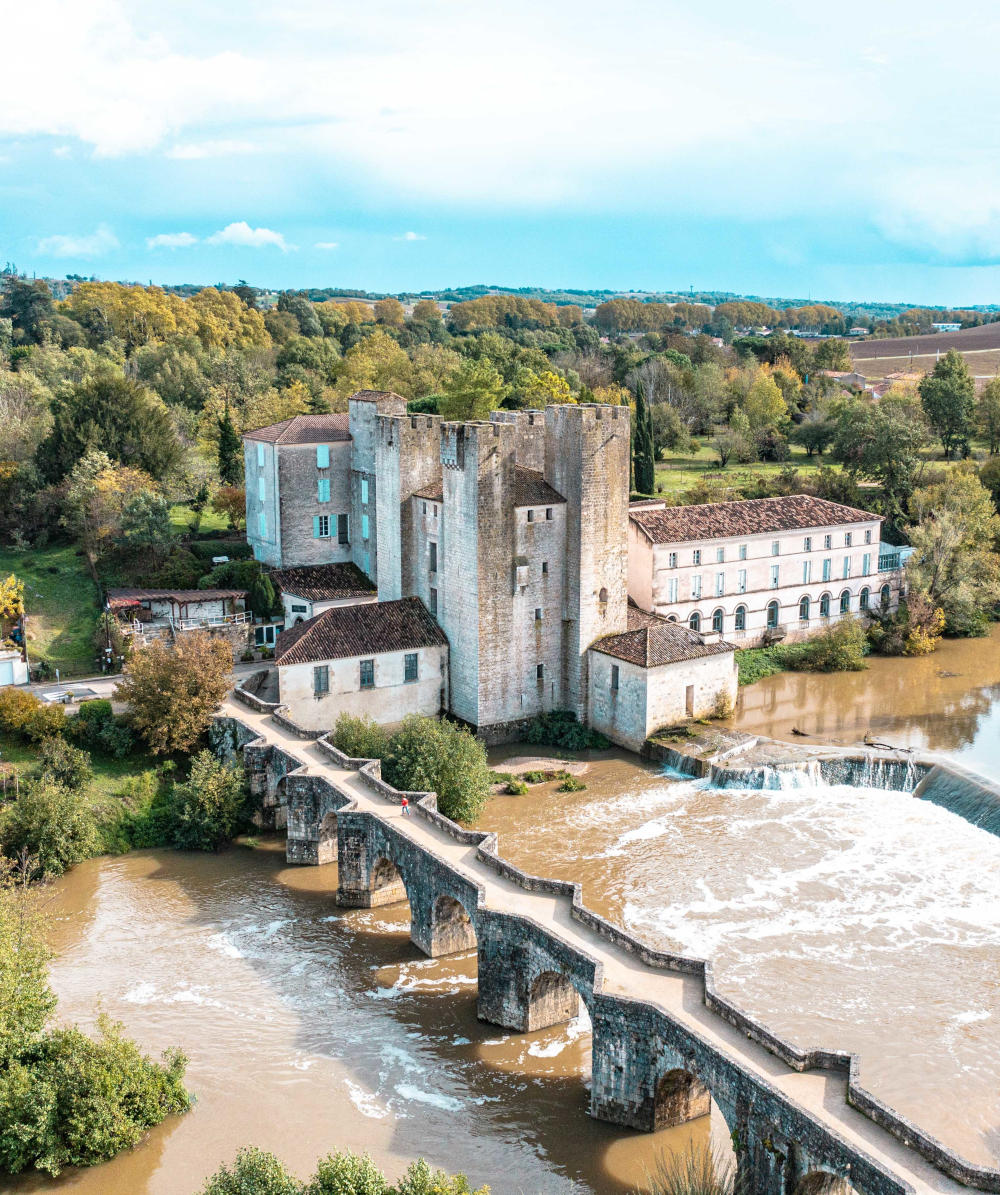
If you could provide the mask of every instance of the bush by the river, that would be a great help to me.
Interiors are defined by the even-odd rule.
[[[530,744],[551,746],[561,750],[607,749],[610,745],[609,739],[579,722],[572,711],[554,711],[541,714],[532,719],[525,734],[525,740]]]
[[[125,759],[134,748],[134,736],[123,719],[114,715],[111,701],[104,699],[81,702],[78,714],[70,720],[67,727],[70,737],[88,749],[100,751],[116,759]]]
[[[786,670],[827,672],[864,670],[867,666],[865,659],[871,648],[866,628],[859,620],[848,617],[841,620],[805,642],[739,650],[735,654],[737,662],[739,685],[747,685]]]
[[[708,1149],[690,1146],[683,1153],[659,1156],[653,1172],[647,1175],[646,1188],[651,1195],[752,1195],[745,1182],[741,1180],[731,1162]]]
[[[170,801],[170,844],[180,849],[216,851],[232,840],[234,836],[250,826],[250,812],[245,775],[242,766],[222,763],[209,751],[204,750],[193,758],[188,780],[174,783]]]
[[[49,737],[63,733],[66,727],[67,720],[64,707],[59,704],[47,704],[31,693],[12,686],[0,688],[0,731],[31,742],[39,742]]]
[[[56,877],[75,864],[100,852],[103,844],[98,821],[93,809],[80,794],[51,779],[42,778],[21,785],[18,797],[0,810],[0,854],[13,858],[24,853],[34,858],[33,874],[35,878]]]
[[[332,733],[333,744],[348,757],[356,759],[381,759],[385,753],[388,743],[389,736],[383,727],[370,718],[353,716],[344,713],[339,716],[334,725]]]
[[[200,1195],[489,1195],[489,1188],[484,1186],[473,1191],[464,1175],[449,1175],[433,1168],[422,1158],[412,1163],[396,1184],[391,1184],[369,1156],[346,1151],[331,1154],[319,1162],[315,1173],[309,1181],[303,1182],[294,1177],[275,1155],[254,1147],[239,1150],[232,1165],[223,1165],[202,1188]]]
[[[43,741],[39,750],[39,761],[42,779],[61,785],[72,792],[78,793],[92,781],[94,775],[89,753],[68,743],[62,737],[54,736]]]
[[[47,982],[46,966],[49,957],[37,895],[26,882],[34,869],[29,858],[20,867],[0,857],[0,1172],[15,1174],[32,1168],[54,1175],[67,1166],[88,1166],[103,1162],[138,1143],[146,1131],[169,1115],[186,1111],[190,1101],[182,1081],[187,1060],[178,1051],[167,1051],[159,1063],[142,1054],[137,1045],[123,1035],[122,1027],[102,1016],[95,1038],[74,1027],[47,1028],[57,1002]]]

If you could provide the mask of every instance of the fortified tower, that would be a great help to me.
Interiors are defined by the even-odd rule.
[[[376,517],[378,542],[380,546],[377,584],[379,601],[393,600],[418,594],[415,572],[427,563],[416,559],[416,529],[412,522],[416,516],[410,499],[415,492],[441,480],[441,418],[433,415],[380,415],[377,420],[375,466],[379,489]]]
[[[627,630],[627,542],[630,448],[629,408],[596,404],[558,404],[545,408],[545,480],[566,499],[566,548],[564,564],[563,693],[565,704],[582,721],[587,720],[587,649],[598,637]]]
[[[516,429],[516,463],[521,467],[543,472],[545,465],[545,448],[546,426],[544,412],[540,410],[496,410],[491,413],[490,418],[493,422],[513,424]]]
[[[377,499],[376,456],[378,434],[377,423],[379,415],[406,415],[406,400],[393,392],[358,391],[349,400],[349,428],[352,439],[350,528],[351,557],[354,563],[373,580],[378,580],[378,540],[376,522]]]

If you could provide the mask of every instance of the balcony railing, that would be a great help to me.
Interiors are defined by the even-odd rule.
[[[192,619],[170,619],[171,625],[174,631],[187,631],[231,625],[245,624],[251,621],[252,615],[248,610],[236,613],[224,615],[208,616]]]

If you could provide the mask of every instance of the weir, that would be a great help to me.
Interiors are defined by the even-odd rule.
[[[478,1014],[482,1020],[522,1033],[567,1021],[585,1004],[592,1024],[591,1116],[644,1131],[701,1118],[714,1104],[726,1122],[736,1153],[738,1172],[753,1195],[787,1195],[791,1192],[853,1190],[859,1195],[1000,1190],[1000,1170],[974,1165],[949,1150],[862,1087],[858,1056],[822,1050],[801,1051],[717,993],[710,962],[654,950],[585,907],[580,885],[527,875],[499,856],[496,834],[465,830],[437,812],[435,794],[409,794],[413,817],[401,817],[399,792],[382,781],[379,761],[347,759],[324,738],[306,739],[283,717],[228,700],[213,727],[213,743],[222,754],[242,750],[256,792],[286,801],[288,861],[318,863],[337,854],[339,903],[349,908],[408,901],[413,944],[430,957],[475,948],[478,964]]]

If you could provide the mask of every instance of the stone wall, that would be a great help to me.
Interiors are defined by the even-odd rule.
[[[441,440],[441,420],[438,416],[424,415],[403,416],[382,415],[377,419],[376,438],[376,469],[379,487],[379,496],[376,514],[381,555],[378,573],[379,601],[393,600],[420,593],[417,574],[426,573],[426,559],[417,549],[417,534],[411,500],[413,493],[441,480],[440,446]]]

